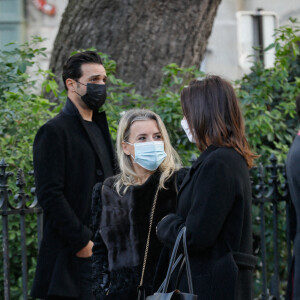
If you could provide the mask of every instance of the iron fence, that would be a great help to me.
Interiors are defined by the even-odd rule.
[[[255,252],[259,257],[259,262],[256,272],[259,276],[256,279],[260,290],[258,299],[264,300],[273,299],[282,299],[283,290],[287,279],[288,269],[291,259],[291,236],[289,226],[286,225],[290,223],[290,202],[284,165],[279,165],[275,156],[270,156],[270,164],[266,166],[259,165],[258,167],[252,169],[250,173],[252,182],[253,200],[253,207],[257,209],[260,213],[254,214],[253,225],[259,228],[259,233],[253,239],[259,241],[254,248]],[[22,294],[24,300],[28,300],[28,280],[26,238],[26,227],[25,216],[29,214],[37,215],[37,248],[39,249],[40,242],[42,237],[42,220],[43,214],[36,197],[34,187],[30,188],[31,197],[25,193],[25,180],[23,171],[19,169],[16,175],[16,181],[15,185],[18,190],[14,198],[8,184],[9,177],[13,177],[12,173],[7,171],[8,166],[3,159],[0,163],[0,210],[2,221],[3,265],[3,274],[4,296],[4,300],[10,300],[10,270],[9,247],[9,231],[8,227],[10,215],[18,215],[20,219],[20,228],[21,234],[20,247],[22,263]],[[285,236],[284,242],[278,236],[278,223],[285,224]],[[280,250],[284,249],[285,257],[280,257]],[[10,203],[13,196],[14,204]],[[273,256],[273,263],[269,258]],[[280,265],[283,264],[283,273]],[[284,203],[284,209],[281,208]]]
[[[252,200],[253,206],[258,208],[259,212],[253,219],[253,226],[258,223],[259,227],[259,246],[254,250],[259,257],[259,263],[256,268],[260,270],[261,278],[261,290],[260,299],[264,300],[269,299],[282,299],[285,292],[291,262],[292,250],[292,243],[290,230],[291,218],[291,201],[287,182],[285,165],[281,164],[277,164],[277,159],[273,154],[270,158],[270,164],[265,167],[261,165],[251,170],[250,174],[252,181]],[[278,237],[278,230],[284,231],[285,236],[284,240]],[[267,227],[266,226],[266,217],[270,221]],[[273,256],[273,262],[267,258]],[[285,255],[279,255],[279,248],[283,254]],[[284,225],[279,229],[279,224]],[[269,236],[269,242],[265,239]],[[266,231],[268,226],[269,232]]]
[[[20,245],[21,252],[22,284],[22,294],[24,300],[28,300],[28,280],[27,259],[26,236],[26,227],[25,216],[29,214],[37,214],[37,247],[39,248],[42,236],[42,219],[43,215],[42,210],[38,203],[35,193],[35,188],[31,187],[32,198],[24,192],[25,184],[25,180],[23,170],[19,169],[16,176],[16,186],[18,190],[14,197],[14,203],[12,204],[10,200],[12,193],[8,186],[8,179],[13,176],[13,172],[7,172],[6,170],[8,166],[3,158],[0,163],[0,210],[2,221],[2,231],[1,233],[2,237],[3,259],[3,273],[4,295],[5,300],[11,300],[10,289],[10,270],[9,247],[9,216],[14,215],[18,215],[20,219],[20,226],[21,236]]]

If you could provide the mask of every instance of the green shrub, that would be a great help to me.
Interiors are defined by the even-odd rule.
[[[265,51],[275,47],[276,56],[274,68],[265,69],[260,61],[252,66],[250,74],[244,75],[241,80],[236,81],[238,95],[242,103],[248,139],[253,150],[260,155],[259,161],[266,163],[271,154],[274,153],[280,162],[284,162],[287,153],[290,145],[294,137],[298,123],[295,116],[295,98],[300,92],[300,64],[299,47],[300,39],[299,35],[300,29],[299,24],[295,19],[291,19],[291,25],[280,27],[275,34],[275,43],[269,46]]]
[[[5,158],[6,162],[15,168],[20,167],[26,172],[32,170],[32,145],[37,130],[47,120],[56,114],[59,107],[54,108],[55,104],[49,102],[38,90],[37,79],[32,79],[32,77],[43,77],[42,87],[47,91],[52,90],[57,96],[57,85],[50,71],[44,71],[40,69],[31,72],[32,76],[26,73],[27,69],[37,65],[35,61],[41,55],[45,55],[45,48],[39,49],[37,46],[41,39],[36,37],[31,43],[26,43],[9,51],[4,50],[0,51],[0,144],[0,157]]]
[[[38,68],[37,71],[30,70],[32,75],[26,73],[27,69],[38,66],[36,61],[40,55],[44,55],[45,49],[39,49],[38,44],[42,39],[35,37],[31,43],[26,43],[20,46],[10,44],[10,47],[16,47],[9,51],[4,50],[0,51],[0,160],[5,157],[5,160],[10,166],[8,171],[13,171],[16,176],[17,168],[22,168],[26,174],[33,169],[32,162],[32,146],[36,132],[40,126],[57,113],[59,106],[51,103],[43,97],[42,92],[37,92],[39,86],[37,82],[32,76],[36,78],[41,77],[43,78],[42,88],[48,91],[52,90],[57,95],[57,86],[52,73],[48,71],[44,71]],[[11,273],[11,293],[12,299],[23,299],[21,292],[21,261],[20,216],[9,215],[9,242]],[[27,238],[26,242],[28,254],[28,286],[31,286],[36,263],[37,251],[36,215],[28,215],[26,218],[26,230]],[[0,295],[3,295],[3,258],[1,253]],[[27,185],[26,192],[29,193],[29,187],[33,185],[33,180],[32,176],[27,176]],[[9,181],[13,194],[18,192],[16,186],[12,183],[17,179],[15,177]],[[10,203],[14,205],[13,197],[10,197]],[[1,221],[0,229],[2,234],[2,223]],[[1,244],[3,238],[1,233]]]
[[[237,93],[241,101],[245,120],[246,132],[252,149],[261,156],[256,160],[264,165],[270,164],[269,158],[272,153],[276,155],[279,163],[284,163],[291,144],[297,132],[298,122],[295,109],[295,97],[300,94],[300,57],[299,53],[300,37],[299,35],[300,31],[299,23],[294,19],[290,19],[291,23],[288,25],[280,27],[275,33],[275,43],[266,48],[265,51],[275,47],[275,66],[266,70],[260,62],[253,64],[250,74],[244,75],[241,80],[236,81],[237,89]],[[278,230],[279,251],[280,261],[279,271],[281,280],[280,289],[282,295],[286,289],[287,272],[287,249],[285,232],[286,230],[285,203],[281,202],[278,206],[279,217]],[[265,233],[267,253],[267,271],[268,283],[270,283],[273,272],[274,265],[273,258],[273,226],[272,207],[268,203],[265,207],[265,215],[266,229]],[[253,225],[254,237],[260,241],[260,224],[259,209],[253,205]],[[262,281],[261,264],[259,264],[255,273],[255,295],[259,296],[261,292]],[[261,254],[260,245],[255,250],[260,257]],[[283,182],[284,178],[281,176],[279,181]],[[266,177],[266,182],[270,178]]]

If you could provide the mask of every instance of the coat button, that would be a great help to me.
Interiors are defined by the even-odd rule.
[[[102,176],[103,174],[102,170],[98,169],[97,168],[96,173],[98,176]]]

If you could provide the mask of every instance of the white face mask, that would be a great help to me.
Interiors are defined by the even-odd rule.
[[[182,119],[184,120],[181,120],[181,125],[186,134],[188,138],[191,143],[196,143],[196,142],[191,132],[188,124],[186,119]]]

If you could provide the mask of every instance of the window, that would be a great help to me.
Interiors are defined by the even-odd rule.
[[[4,45],[13,42],[23,42],[24,30],[24,7],[23,0],[0,0],[0,49],[2,49]]]
[[[253,61],[258,60],[262,60],[266,68],[272,67],[274,63],[275,57],[275,50],[271,49],[264,53],[261,51],[254,49],[264,49],[274,42],[274,31],[278,26],[278,17],[276,13],[259,10],[257,12],[241,11],[237,13],[237,34],[238,46],[239,64],[242,69],[246,71],[250,69]]]

